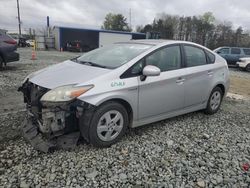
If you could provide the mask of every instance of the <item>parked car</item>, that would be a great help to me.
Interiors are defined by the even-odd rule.
[[[214,50],[214,51],[221,56],[226,59],[227,62],[229,66],[237,66],[237,64],[236,64],[239,60],[241,58],[246,57],[250,57],[250,48],[231,47],[221,47]]]
[[[248,58],[240,58],[239,62],[237,62],[237,64],[241,70],[247,70],[245,71],[250,72],[250,57]]]
[[[72,41],[67,43],[67,47],[66,47],[68,51],[77,52],[87,52],[93,49],[94,48],[92,48],[88,45],[85,44],[81,41],[79,41],[75,40],[77,41]]]
[[[35,41],[30,39],[26,40],[26,43],[28,47],[34,47],[35,43]]]
[[[17,48],[17,44],[15,40],[6,34],[0,32],[0,68],[2,68],[4,64],[5,65],[10,62],[17,61],[19,60],[19,54],[16,52]]]
[[[229,88],[229,76],[227,63],[223,58],[210,50],[197,44],[183,41],[153,40],[133,40],[128,42],[118,43],[91,51],[81,56],[41,70],[28,76],[19,89],[24,95],[24,100],[27,105],[28,117],[24,127],[24,135],[36,149],[46,152],[52,147],[65,148],[73,147],[81,135],[86,141],[97,147],[107,147],[117,142],[125,133],[128,128],[132,128],[202,109],[209,114],[214,114],[219,110],[222,100]]]
[[[30,47],[30,45],[31,44],[27,43],[27,39],[22,37],[20,37],[18,41],[18,46],[21,47]]]

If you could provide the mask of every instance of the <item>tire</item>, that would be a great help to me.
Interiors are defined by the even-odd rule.
[[[30,45],[31,44],[27,43],[27,47],[30,47]]]
[[[120,140],[125,133],[128,127],[129,123],[129,119],[127,111],[124,106],[119,103],[115,102],[108,102],[110,103],[105,103],[99,107],[97,109],[94,113],[90,124],[89,131],[89,143],[97,147],[108,147]]]
[[[247,72],[250,72],[250,64],[248,64],[245,69]]]
[[[4,62],[3,58],[0,56],[0,70],[3,68]]]
[[[223,95],[223,93],[220,87],[215,87],[212,91],[209,98],[206,109],[205,108],[205,113],[210,115],[216,113],[219,109],[222,101]]]

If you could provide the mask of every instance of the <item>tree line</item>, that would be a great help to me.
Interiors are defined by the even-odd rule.
[[[151,24],[141,25],[136,27],[136,31],[144,33],[151,32],[159,33],[162,39],[169,39],[190,41],[206,46],[211,49],[214,49],[221,46],[231,46],[246,47],[250,47],[250,34],[246,31],[240,26],[235,30],[231,22],[221,22],[217,20],[211,12],[207,12],[202,15],[196,16],[182,16],[165,14],[165,13],[158,14]],[[129,27],[125,17],[119,13],[119,17],[115,14],[109,13],[106,17],[102,28],[110,30],[131,31],[131,28]],[[122,21],[117,21],[118,18]],[[123,25],[119,25],[120,22]]]

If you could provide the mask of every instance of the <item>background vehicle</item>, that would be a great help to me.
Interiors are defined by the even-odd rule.
[[[240,58],[246,57],[250,57],[250,48],[231,47],[221,47],[214,50],[214,51],[225,59],[226,59],[227,62],[229,66],[237,66],[236,62],[238,62]]]
[[[250,72],[250,57],[248,58],[240,58],[239,62],[237,62],[237,64],[241,70],[247,70],[245,71]]]
[[[15,52],[17,49],[17,44],[15,40],[6,34],[0,32],[0,68],[1,68],[9,62],[18,61],[19,59],[19,54]]]
[[[27,39],[22,37],[20,37],[18,41],[18,46],[21,47],[29,47],[30,45],[31,44],[27,43]]]
[[[86,52],[92,50],[91,47],[85,44],[81,41],[71,41],[73,42],[68,42],[67,45],[67,49],[68,51],[77,52]]]
[[[27,42],[26,43],[28,47],[34,47],[35,41],[30,39],[25,41]]]
[[[222,100],[229,88],[228,68],[226,62],[223,58],[204,47],[193,43],[181,41],[149,40],[137,40],[128,42],[119,43],[94,50],[79,57],[37,72],[30,75],[19,89],[23,92],[29,114],[33,114],[27,120],[28,122],[24,128],[24,135],[38,149],[45,151],[50,147],[64,147],[61,143],[69,143],[68,138],[77,140],[80,134],[94,146],[107,147],[118,141],[125,133],[128,127],[135,127],[183,114],[203,109],[207,114],[214,114],[219,110]],[[49,136],[43,145],[39,139],[39,135]]]

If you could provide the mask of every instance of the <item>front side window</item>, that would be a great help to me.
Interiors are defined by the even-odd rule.
[[[84,54],[81,57],[77,58],[76,62],[89,64],[112,69],[119,67],[136,57],[140,54],[152,47],[152,45],[140,44],[125,43],[121,43],[119,44],[115,44],[100,48],[97,49]]]
[[[221,54],[229,54],[229,48],[221,48],[218,52]]]
[[[239,55],[241,52],[240,48],[231,48],[231,54]]]
[[[146,56],[145,63],[147,65],[153,65],[159,67],[162,72],[171,70],[175,70],[181,68],[181,56],[180,47],[178,46],[171,46],[159,50],[155,52],[147,57]]]
[[[185,53],[186,57],[186,61],[187,67],[190,67],[203,65],[207,64],[206,60],[206,56],[203,50],[199,48],[192,46],[184,46]]]

